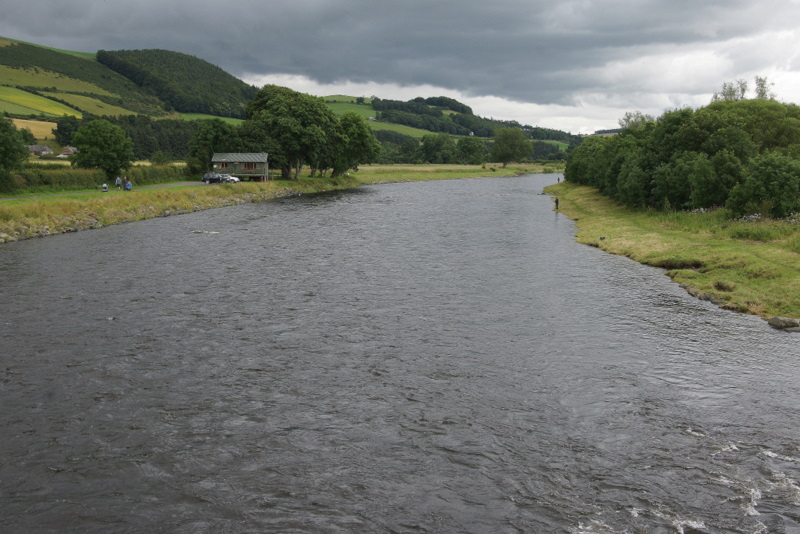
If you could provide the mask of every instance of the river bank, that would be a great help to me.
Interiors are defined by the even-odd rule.
[[[660,212],[649,210],[632,210],[615,203],[594,189],[565,182],[548,187],[544,191],[559,198],[559,211],[576,221],[578,242],[597,247],[609,253],[626,256],[641,263],[666,269],[666,274],[692,295],[729,310],[770,318],[779,317],[800,318],[800,220],[730,220],[722,210],[698,213],[688,212]],[[792,322],[779,326],[775,323],[776,328],[791,328]]]
[[[360,171],[338,178],[305,178],[287,181],[276,180],[264,183],[247,183],[183,186],[179,187],[136,189],[131,192],[87,192],[64,195],[58,194],[0,199],[0,243],[96,228],[133,221],[181,214],[250,202],[257,202],[295,195],[314,193],[381,183],[498,176],[508,176],[525,173],[558,172],[562,168],[530,164],[502,167],[458,165],[412,165],[362,166]]]

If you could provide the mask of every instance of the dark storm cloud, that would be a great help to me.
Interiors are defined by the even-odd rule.
[[[623,69],[624,75],[614,74],[614,69],[648,56],[663,58],[670,53],[685,55],[708,49],[719,62],[735,63],[739,58],[729,56],[729,44],[770,31],[791,30],[800,8],[796,2],[733,0],[617,1],[565,0],[558,2],[535,0],[472,0],[454,1],[410,0],[382,2],[371,0],[298,0],[288,1],[232,0],[225,2],[142,0],[127,3],[75,0],[71,2],[35,0],[4,7],[0,35],[71,50],[162,48],[188,53],[209,61],[239,77],[257,74],[296,74],[324,83],[350,81],[405,85],[429,85],[455,90],[472,97],[490,95],[521,102],[573,104],[582,93],[612,93],[646,87],[647,80],[637,79],[635,69]],[[705,89],[712,91],[726,78]],[[757,65],[761,58],[756,52],[752,59]],[[677,66],[673,77],[684,75]],[[644,71],[639,78],[654,74]]]

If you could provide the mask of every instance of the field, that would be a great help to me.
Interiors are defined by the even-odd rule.
[[[5,46],[14,43],[22,43],[47,49],[67,54],[74,56],[83,58],[89,60],[96,60],[96,53],[92,52],[79,52],[66,50],[50,47],[43,46],[38,44],[24,41],[5,38],[0,37],[0,46]]]
[[[569,149],[569,144],[561,141],[547,140],[543,140],[542,142],[553,145],[559,148],[561,151],[565,152]]]
[[[81,113],[76,110],[58,102],[11,87],[0,86],[0,111],[6,111],[11,112],[7,107],[11,108],[15,106],[34,110],[34,114],[43,114],[52,116],[73,115],[80,117]]]
[[[112,96],[109,92],[100,88],[93,84],[72,78],[56,73],[37,68],[21,69],[0,65],[0,78],[3,86],[16,86],[33,87],[45,89],[50,89],[54,88],[59,91],[79,93],[97,94],[107,96]]]
[[[331,95],[323,97],[326,102],[356,103],[359,97],[346,95]],[[364,104],[371,104],[372,100],[373,99],[364,97]]]
[[[615,203],[592,188],[563,182],[546,188],[546,192],[560,197],[560,210],[577,222],[579,242],[598,247],[610,253],[627,256],[641,263],[667,269],[666,274],[693,295],[713,302],[725,309],[767,317],[780,316],[800,318],[800,220],[730,220],[724,210],[700,213],[632,210]]]
[[[403,125],[388,123],[384,123],[373,121],[369,121],[369,125],[372,130],[387,130],[396,132],[413,137],[420,140],[423,136],[434,134],[432,132]]]
[[[353,111],[365,118],[376,116],[376,112],[371,105],[365,105],[353,103],[341,102],[342,103],[336,102],[337,103],[328,102],[327,105],[332,111],[338,115],[341,115],[348,111]]]
[[[109,104],[97,99],[88,96],[62,93],[41,92],[46,96],[59,99],[85,111],[85,112],[99,116],[111,116],[132,115],[136,113],[126,109]]]
[[[198,120],[219,119],[225,122],[234,126],[241,124],[244,121],[241,119],[222,117],[211,115],[196,113],[181,113],[180,116],[185,120]]]
[[[22,129],[26,128],[29,129],[37,140],[45,140],[54,138],[52,131],[57,126],[55,122],[51,122],[20,119],[12,119],[12,121],[18,129]]]

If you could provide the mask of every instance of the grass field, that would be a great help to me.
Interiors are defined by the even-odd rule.
[[[68,54],[90,60],[96,60],[96,53],[91,52],[79,52],[66,50],[50,47],[43,46],[35,43],[31,43],[23,41],[0,37],[0,46],[5,46],[16,43],[22,43],[63,53]]]
[[[376,112],[371,105],[364,105],[353,103],[347,103],[343,102],[341,103],[327,103],[327,105],[332,111],[338,115],[341,115],[348,111],[353,111],[365,118],[376,116]]]
[[[111,96],[111,93],[93,84],[72,78],[56,73],[37,68],[25,69],[18,69],[0,65],[0,79],[3,86],[15,86],[34,87],[46,89],[56,88],[59,91],[79,93],[95,94],[107,96]]]
[[[29,129],[37,140],[45,140],[54,138],[52,131],[57,126],[55,122],[41,121],[21,119],[12,119],[12,121],[17,128],[21,129],[25,128]]]
[[[104,102],[95,98],[89,96],[61,93],[41,92],[46,96],[59,99],[85,111],[85,112],[99,116],[110,116],[133,115],[135,112],[116,106]]]
[[[369,121],[369,125],[372,130],[387,130],[396,132],[413,137],[420,140],[423,136],[433,134],[433,132],[427,130],[419,129],[403,125],[388,123],[384,123],[373,121]]]
[[[6,103],[35,110],[39,113],[52,116],[71,115],[81,116],[80,112],[61,103],[52,101],[47,98],[29,93],[15,88],[4,86],[0,86],[0,110],[4,110],[2,106]]]
[[[242,123],[244,120],[234,118],[222,117],[211,115],[195,113],[181,113],[179,116],[185,120],[200,120],[219,119],[229,124],[236,126]]]
[[[326,101],[331,102],[356,103],[359,97],[346,95],[330,95],[322,98]],[[364,97],[364,104],[371,104],[372,100],[373,99]]]
[[[547,143],[556,146],[561,150],[565,152],[566,152],[569,146],[569,144],[564,142],[551,140],[543,140],[544,143]]]
[[[577,222],[579,242],[598,247],[610,253],[627,256],[639,262],[666,269],[666,274],[679,283],[691,294],[714,302],[726,309],[765,317],[782,316],[800,318],[800,220],[781,220],[735,221],[728,218],[724,210],[703,213],[683,212],[661,212],[650,210],[632,210],[617,204],[593,189],[563,182],[549,187],[545,191],[559,197],[561,211]]]

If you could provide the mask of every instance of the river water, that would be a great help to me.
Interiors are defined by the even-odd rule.
[[[770,329],[762,319],[730,313],[690,297],[660,271],[574,242],[575,227],[541,192],[557,175],[387,185],[213,210],[0,246],[0,454],[0,532],[168,532],[727,533],[800,533],[800,337]]]

